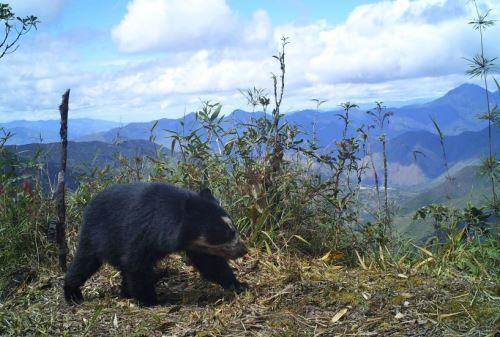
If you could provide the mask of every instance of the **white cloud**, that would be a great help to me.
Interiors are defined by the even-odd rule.
[[[303,25],[294,23],[274,27],[266,10],[256,11],[248,24],[242,23],[224,0],[132,0],[123,19],[113,31],[113,39],[124,53],[117,58],[87,62],[84,67],[80,62],[83,55],[68,55],[68,50],[80,50],[70,46],[70,41],[47,41],[39,36],[36,45],[9,56],[8,63],[0,62],[0,73],[8,75],[9,81],[0,84],[0,119],[10,119],[6,112],[15,112],[17,118],[46,115],[56,119],[61,93],[68,87],[72,88],[72,115],[128,121],[145,120],[166,117],[176,117],[199,108],[201,99],[221,100],[227,110],[244,107],[245,101],[236,89],[255,86],[271,88],[270,72],[279,72],[279,67],[271,56],[276,53],[281,36],[288,36],[291,42],[287,47],[286,89],[283,112],[312,107],[309,98],[319,97],[329,99],[328,105],[333,107],[342,101],[350,100],[358,103],[377,100],[387,101],[434,97],[467,80],[463,74],[467,66],[464,57],[472,57],[479,49],[477,33],[467,23],[473,15],[471,6],[467,0],[394,0],[357,7],[341,25],[333,26],[325,20]],[[485,37],[487,55],[500,56],[500,44],[494,42],[500,34],[500,25],[487,30]],[[500,0],[488,0],[494,16],[500,12]],[[158,50],[166,50],[170,53],[147,54]],[[142,52],[139,57],[128,52]]]
[[[251,24],[246,27],[241,37],[249,44],[253,44],[268,43],[272,37],[272,23],[270,18],[268,14],[265,10],[258,10],[253,13],[252,18]]]
[[[478,34],[466,23],[472,16],[471,8],[466,1],[460,2],[456,0],[421,0],[417,1],[398,0],[390,2],[384,2],[356,7],[344,24],[334,27],[324,23],[319,23],[305,27],[293,25],[276,28],[277,34],[290,36],[292,43],[290,47],[290,69],[294,66],[305,71],[303,78],[311,83],[376,83],[401,79],[407,79],[431,76],[436,77],[464,72],[466,64],[463,58],[473,56],[478,50]],[[487,46],[490,55],[500,55],[500,44],[491,41]],[[496,26],[487,31],[487,36],[491,39],[500,35],[500,26]]]
[[[209,46],[218,45],[234,37],[232,33],[237,26],[236,18],[224,0],[132,0],[127,7],[127,12],[120,24],[113,29],[112,36],[121,50],[128,52],[144,51],[162,49],[193,49],[204,45]]]
[[[272,39],[273,27],[268,13],[263,10],[258,10],[253,13],[251,21],[246,25],[240,23],[237,13],[233,12],[225,0],[131,0],[127,6],[127,12],[122,20],[112,31],[112,38],[122,52],[144,52],[161,50],[173,52],[182,51],[195,51],[201,49],[223,50],[227,48],[257,48],[268,47]]]
[[[143,51],[161,48],[195,48],[182,64],[155,69],[156,73],[149,89],[153,91],[192,93],[223,91],[255,84],[264,86],[271,70],[270,55],[276,51],[280,37],[289,36],[291,43],[287,48],[287,82],[289,90],[324,87],[334,84],[359,83],[373,84],[401,80],[446,76],[463,73],[466,63],[463,58],[472,56],[477,50],[477,35],[466,23],[473,14],[471,5],[465,1],[449,0],[387,1],[357,7],[343,24],[334,27],[324,20],[307,25],[289,24],[273,28],[268,14],[263,10],[255,11],[251,24],[237,26],[234,20],[235,16],[223,1],[205,2],[212,9],[203,11],[207,17],[225,17],[229,23],[218,41],[211,40],[209,33],[204,40],[199,37],[205,34],[202,23],[196,23],[196,14],[187,13],[175,7],[176,1],[166,0],[151,0],[148,5],[155,7],[154,11],[138,5],[147,0],[134,0],[129,5],[128,13],[114,32],[143,17],[148,17],[154,21],[162,17],[162,24],[154,25],[159,35],[155,36],[140,29],[124,34],[134,27],[141,27],[137,22],[121,32],[136,44],[132,47],[120,46],[128,51],[139,50]],[[500,44],[490,44],[490,51],[493,55],[500,54]],[[490,37],[500,33],[499,26],[488,32]],[[176,16],[171,22],[163,19],[170,16]],[[182,28],[189,21],[191,30]],[[235,32],[240,36],[239,40],[233,36]],[[137,84],[136,88],[145,87]],[[169,37],[162,40],[160,36]],[[184,33],[177,34],[180,29]]]

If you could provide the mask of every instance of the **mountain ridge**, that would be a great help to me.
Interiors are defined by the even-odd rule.
[[[394,113],[386,131],[389,138],[395,137],[405,132],[420,130],[434,131],[431,117],[435,117],[446,135],[455,135],[465,131],[476,131],[482,129],[487,124],[476,117],[486,110],[485,89],[475,84],[466,83],[448,91],[445,95],[424,103],[404,105],[399,107],[387,109]],[[100,141],[113,142],[118,138],[125,139],[149,139],[151,126],[157,121],[135,122],[121,125],[121,123],[87,118],[70,119],[69,128],[69,140],[84,141],[96,140]],[[306,139],[311,137],[313,121],[316,121],[316,129],[319,145],[325,146],[331,142],[333,138],[341,132],[342,127],[341,120],[335,115],[342,111],[338,110],[322,110],[306,109],[295,111],[285,114],[285,120],[301,125],[306,133],[302,137]],[[15,134],[8,143],[13,144],[25,144],[33,142],[40,142],[40,133],[42,142],[49,142],[58,141],[59,120],[24,121],[20,120],[6,123],[0,123],[0,127]],[[180,131],[179,122],[185,118],[188,124],[194,122],[194,113],[189,113],[183,118],[162,118],[157,120],[159,124],[157,130],[167,129],[176,131]],[[358,125],[370,123],[370,119],[363,109],[353,109],[351,115],[353,122]],[[251,113],[241,109],[237,109],[226,115],[227,119],[246,120],[251,114],[262,115],[262,111]],[[500,91],[490,92],[490,100],[492,105],[500,105]],[[160,136],[160,143],[169,143]]]
[[[0,123],[0,129],[3,129],[5,134],[12,133],[7,143],[15,145],[20,145],[34,143],[47,143],[56,142],[60,140],[59,136],[60,120],[38,120],[34,121],[20,120],[15,120],[10,122]],[[88,118],[70,118],[68,122],[68,136],[69,140],[74,140],[83,136],[84,134],[100,132],[119,126],[120,123],[104,120]]]

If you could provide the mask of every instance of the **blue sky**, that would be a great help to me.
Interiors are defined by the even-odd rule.
[[[285,24],[290,22],[309,23],[319,20],[326,20],[333,24],[338,24],[344,21],[350,12],[356,7],[363,4],[376,3],[375,0],[336,0],[330,1],[318,0],[232,0],[225,2],[239,15],[242,20],[249,21],[256,10],[265,9],[275,24]],[[110,0],[106,1],[92,0],[81,1],[73,0],[67,2],[61,7],[64,11],[54,23],[54,17],[50,18],[53,27],[57,28],[53,31],[68,31],[75,28],[92,27],[104,29],[110,29],[121,21],[127,9],[128,0]],[[26,13],[30,10],[23,9]]]
[[[228,113],[236,108],[245,108],[245,101],[238,90],[254,86],[271,89],[270,73],[279,71],[271,56],[276,53],[280,36],[289,36],[291,43],[287,48],[287,85],[284,104],[285,112],[311,107],[311,97],[329,99],[324,108],[334,107],[346,100],[363,103],[381,100],[387,102],[433,98],[468,80],[463,74],[467,66],[464,57],[472,57],[479,48],[476,34],[467,23],[473,14],[469,0],[393,0],[389,1],[335,0],[114,0],[8,0],[17,15],[35,14],[41,18],[39,29],[22,40],[19,51],[0,60],[0,75],[8,80],[0,81],[0,121],[19,119],[57,119],[57,108],[62,92],[68,87],[72,88],[71,111],[73,117],[86,117],[128,122],[180,116],[186,111],[196,110],[204,100],[220,101]],[[500,56],[500,29],[497,25],[486,33],[487,54]],[[500,0],[479,0],[481,6],[491,8],[493,17],[500,18]]]

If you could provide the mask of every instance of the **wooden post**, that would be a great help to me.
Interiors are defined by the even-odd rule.
[[[65,236],[66,226],[65,190],[65,176],[67,157],[67,127],[69,104],[69,100],[70,88],[63,95],[61,104],[59,107],[61,118],[60,134],[61,140],[61,166],[58,175],[58,181],[55,196],[56,206],[58,219],[56,232],[57,234],[57,243],[59,250],[59,264],[62,271],[66,273],[66,264],[67,244]]]

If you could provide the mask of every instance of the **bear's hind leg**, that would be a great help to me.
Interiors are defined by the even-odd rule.
[[[82,256],[77,254],[74,261],[67,272],[65,277],[64,286],[64,294],[65,298],[68,303],[79,303],[83,301],[83,297],[80,288],[100,267],[102,263],[98,258],[91,256]]]
[[[238,293],[245,291],[248,287],[248,285],[237,280],[226,259],[222,257],[193,251],[188,251],[187,254],[193,265],[201,274],[206,280],[219,284],[225,289],[233,290]]]
[[[141,305],[146,306],[152,306],[158,304],[155,289],[155,277],[152,265],[151,267],[146,267],[141,270],[131,272],[127,272],[125,279],[127,284],[130,291],[130,295],[138,301]]]
[[[128,275],[125,271],[121,270],[120,272],[122,280],[121,283],[121,289],[120,296],[124,298],[130,298],[132,297],[130,293],[128,277],[127,275]]]

